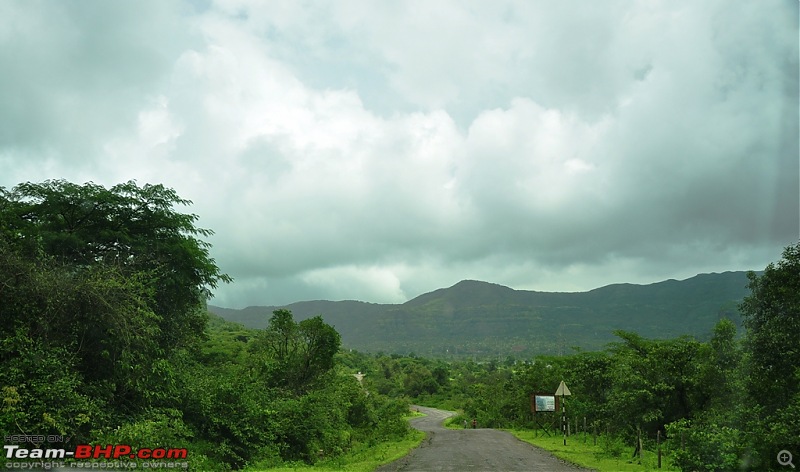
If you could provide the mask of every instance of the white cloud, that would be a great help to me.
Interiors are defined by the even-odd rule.
[[[372,301],[396,301],[470,277],[522,288],[575,291],[614,282],[644,282],[710,270],[760,269],[797,236],[797,48],[794,6],[776,2],[772,8],[729,2],[415,2],[321,1],[312,3],[224,0],[202,10],[178,3],[146,2],[132,6],[101,2],[76,5],[5,1],[0,7],[0,67],[7,71],[0,84],[0,172],[0,186],[59,177],[109,185],[131,179],[164,183],[193,201],[202,226],[215,229],[213,257],[237,282],[219,290],[221,303],[233,306],[310,298],[360,298]]]

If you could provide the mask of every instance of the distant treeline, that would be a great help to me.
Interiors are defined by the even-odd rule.
[[[742,327],[738,305],[749,292],[746,272],[726,272],[718,274],[702,274],[683,281],[670,280],[648,285],[618,284],[580,293],[558,293],[517,290],[491,283],[465,280],[451,287],[421,295],[403,304],[378,304],[353,301],[320,301],[298,302],[282,307],[252,307],[234,310],[210,306],[210,310],[226,319],[254,328],[263,328],[270,313],[279,308],[290,309],[299,320],[320,314],[341,333],[344,346],[366,352],[387,352],[419,355],[453,360],[523,358],[544,354],[567,354],[575,350],[602,350],[606,344],[615,340],[614,331],[621,330],[635,332],[645,337],[665,339],[687,334],[706,339],[719,319],[728,319]]]

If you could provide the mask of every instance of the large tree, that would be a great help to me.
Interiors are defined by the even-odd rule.
[[[9,244],[28,257],[45,256],[58,263],[71,266],[75,270],[100,265],[117,268],[125,276],[138,274],[153,292],[148,301],[149,307],[159,318],[160,332],[158,342],[162,347],[179,347],[201,335],[205,326],[205,303],[212,289],[220,282],[229,282],[231,278],[220,271],[209,254],[210,244],[198,238],[210,236],[212,231],[194,226],[198,215],[178,212],[175,207],[192,204],[189,200],[181,199],[175,191],[159,184],[139,186],[132,181],[108,188],[92,183],[80,185],[61,180],[51,180],[41,183],[22,183],[9,192],[0,192],[0,220],[5,228],[3,235]]]
[[[174,207],[191,203],[161,185],[138,185],[131,181],[108,189],[92,183],[79,185],[59,180],[20,184],[10,191],[0,188],[0,346],[0,380],[4,407],[0,413],[0,431],[8,433],[55,433],[74,428],[70,418],[82,417],[96,427],[104,424],[97,416],[100,411],[126,416],[134,415],[146,407],[163,405],[171,400],[171,368],[167,359],[177,350],[194,344],[203,337],[206,321],[205,303],[212,287],[231,279],[220,271],[208,253],[209,244],[198,238],[212,233],[194,226],[197,216],[178,212]],[[45,394],[56,382],[65,386],[58,401]]]
[[[792,451],[800,450],[800,340],[800,242],[785,248],[781,261],[768,264],[762,276],[749,273],[751,295],[745,298],[741,306],[747,330],[745,349],[747,356],[746,370],[749,399],[746,407],[753,424],[748,428],[753,434],[753,445],[756,461],[760,460],[760,466],[779,468],[774,458],[778,450],[785,449]]]
[[[740,308],[745,318],[745,325],[748,330],[746,344],[751,359],[750,372],[752,393],[769,407],[776,407],[785,404],[800,386],[800,379],[797,374],[800,363],[800,243],[785,248],[781,261],[767,265],[762,276],[749,272],[751,295],[745,298]]]

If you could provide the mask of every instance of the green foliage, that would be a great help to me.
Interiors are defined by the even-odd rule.
[[[432,394],[437,392],[439,385],[433,376],[433,373],[425,366],[417,363],[413,363],[404,371],[403,389],[404,393],[410,396],[415,397],[419,396],[425,393]]]
[[[215,369],[208,369],[199,364],[184,366],[181,378],[182,401],[180,406],[184,415],[184,421],[192,427],[201,441],[201,449],[204,454],[221,463],[229,464],[238,469],[255,458],[278,457],[279,451],[275,443],[279,419],[274,403],[278,400],[271,390],[261,388],[255,382],[247,380],[239,366],[231,365]]]
[[[0,431],[9,434],[75,435],[77,441],[86,440],[89,436],[91,425],[103,422],[106,418],[101,401],[82,392],[80,378],[68,360],[72,357],[66,350],[58,348],[46,349],[19,331],[15,336],[0,341],[0,349],[6,353],[12,352],[17,354],[3,364],[2,381],[2,408],[0,412]]]
[[[181,367],[180,386],[184,419],[194,430],[204,455],[212,460],[239,468],[255,462],[264,467],[299,461],[309,463],[345,454],[362,444],[401,439],[408,434],[408,425],[401,417],[408,409],[408,402],[401,402],[399,408],[391,401],[379,394],[365,391],[351,374],[335,362],[342,357],[330,353],[331,343],[338,344],[338,334],[322,322],[321,318],[295,323],[289,311],[277,314],[271,327],[260,332],[242,331],[223,323],[217,323],[202,347],[200,359],[208,360],[208,345],[216,348],[212,363],[189,360]],[[240,347],[245,337],[247,348]],[[305,370],[300,375],[291,369]]]
[[[147,184],[141,187],[132,181],[108,189],[93,183],[79,185],[62,180],[51,180],[40,184],[22,183],[3,195],[3,221],[9,225],[6,242],[33,260],[44,254],[61,264],[76,268],[101,265],[107,270],[113,269],[123,276],[130,276],[146,284],[149,293],[145,300],[149,309],[158,317],[156,342],[167,350],[193,343],[203,332],[205,321],[204,303],[217,283],[231,281],[230,277],[220,272],[209,252],[210,244],[197,238],[212,235],[211,230],[195,227],[196,215],[177,212],[172,207],[191,203],[164,186]]]
[[[156,364],[162,352],[153,339],[157,332],[156,317],[147,307],[148,292],[137,277],[123,277],[112,267],[96,266],[75,270],[47,260],[27,262],[0,240],[0,275],[5,282],[0,289],[4,302],[0,307],[0,314],[4,320],[0,332],[6,341],[0,351],[0,362],[5,367],[0,373],[0,382],[8,386],[22,380],[14,380],[15,366],[21,363],[30,367],[20,372],[41,380],[49,377],[40,353],[47,352],[48,357],[61,373],[66,368],[73,380],[74,390],[125,410],[146,401],[146,397],[154,393],[148,384],[154,372],[150,365]]]
[[[694,400],[692,396],[697,390],[697,367],[700,360],[698,356],[700,343],[686,337],[663,341],[646,340],[632,333],[618,332],[624,342],[615,344],[611,349],[613,355],[612,372],[613,383],[608,396],[608,411],[613,427],[620,430],[628,428],[631,438],[636,427],[642,427],[648,435],[653,435],[667,423],[691,415]]]
[[[760,277],[753,273],[749,274],[751,295],[746,298],[741,306],[747,330],[745,345],[747,355],[745,366],[747,375],[745,383],[748,396],[746,401],[751,414],[758,420],[748,421],[748,430],[759,439],[753,442],[753,462],[760,467],[777,467],[774,457],[780,449],[800,450],[800,420],[800,345],[800,242],[786,248],[777,264],[770,263]]]
[[[777,408],[786,404],[795,392],[800,391],[800,382],[795,374],[800,362],[800,243],[785,249],[781,260],[776,264],[770,263],[760,277],[753,273],[748,274],[752,294],[744,299],[741,308],[747,329],[746,343],[749,354],[749,380],[748,387],[753,397],[759,399],[759,403],[769,408]]]
[[[730,470],[740,470],[746,465],[744,461],[746,454],[744,433],[732,427],[712,422],[700,423],[694,423],[689,420],[684,419],[667,424],[667,434],[673,439],[670,444],[672,451],[674,463],[684,470],[705,470],[709,471]],[[683,446],[679,444],[679,438],[683,439]]]
[[[150,448],[162,447],[167,448],[189,447],[193,433],[183,420],[183,413],[176,409],[147,409],[136,416],[134,420],[125,423],[113,429],[101,433],[96,436],[95,442],[99,444],[148,444]]]
[[[332,327],[324,323],[320,316],[304,320],[299,323],[294,322],[291,311],[283,309],[275,311],[267,327],[256,339],[252,346],[252,351],[256,354],[260,369],[267,383],[301,394],[306,391],[334,366],[334,359],[340,345],[340,336]]]

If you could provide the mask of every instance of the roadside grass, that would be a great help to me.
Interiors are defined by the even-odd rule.
[[[426,414],[421,412],[417,410],[410,410],[408,414],[402,417],[407,420],[418,417],[422,417],[427,416]]]
[[[335,458],[320,461],[313,465],[303,463],[287,464],[272,468],[254,467],[249,467],[244,470],[250,472],[268,471],[273,472],[311,472],[334,471],[361,472],[371,472],[380,466],[401,458],[406,455],[413,449],[419,445],[425,437],[425,433],[417,430],[412,430],[407,438],[402,441],[381,443],[371,447],[365,447]]]
[[[557,434],[549,436],[529,430],[512,430],[507,431],[524,441],[548,451],[557,457],[574,464],[602,472],[630,472],[655,471],[671,472],[680,470],[671,464],[668,457],[662,453],[662,469],[658,468],[657,452],[645,450],[642,455],[641,464],[638,458],[632,458],[633,446],[628,447],[616,440],[598,435],[596,447],[590,434],[584,439],[583,434],[573,435],[567,438],[567,446],[563,446],[563,436]]]
[[[466,419],[463,415],[463,411],[457,410],[455,415],[447,418],[444,422],[444,426],[449,429],[464,429],[463,422]]]
[[[412,428],[408,436],[401,441],[379,443],[371,447],[363,446],[338,457],[320,461],[313,465],[309,465],[301,462],[281,465],[277,467],[267,468],[255,466],[243,469],[247,472],[260,472],[264,471],[277,472],[313,472],[336,471],[359,472],[371,472],[383,465],[404,457],[413,449],[419,446],[425,437],[425,433]],[[428,416],[423,413],[416,411],[411,411],[404,418],[409,419],[417,417]]]

